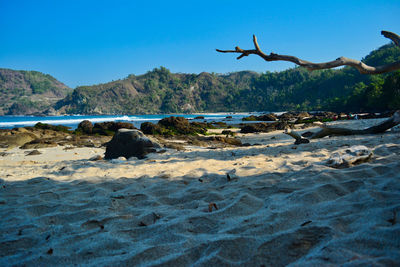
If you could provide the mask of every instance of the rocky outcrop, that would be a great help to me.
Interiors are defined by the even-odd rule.
[[[171,116],[161,120],[156,124],[149,122],[142,123],[141,128],[144,134],[162,135],[166,136],[185,135],[191,135],[204,134],[207,132],[207,128],[212,126],[205,123],[198,122],[194,122],[190,123],[186,118],[182,117],[177,117]]]
[[[95,134],[113,136],[118,130],[123,128],[128,129],[135,129],[137,128],[132,125],[134,124],[123,122],[109,122],[95,123],[94,125],[88,120],[83,120],[78,126],[75,132],[81,134],[89,134],[87,135]]]
[[[76,130],[76,132],[81,132],[87,134],[92,134],[93,126],[93,125],[89,120],[85,120],[80,123],[79,124]]]
[[[290,124],[286,122],[283,122],[279,121],[281,122],[269,123],[263,123],[265,122],[257,123],[247,124],[241,127],[241,129],[240,133],[247,133],[266,132],[271,132],[277,130],[284,130],[292,127],[292,124]]]
[[[132,129],[119,129],[117,133],[113,137],[111,141],[106,145],[105,159],[114,159],[120,157],[130,158],[131,157],[136,157],[142,159],[148,154],[154,152],[161,147],[159,143],[154,140],[150,138],[145,136],[141,131]]]

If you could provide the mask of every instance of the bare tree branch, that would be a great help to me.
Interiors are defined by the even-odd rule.
[[[257,39],[255,35],[253,35],[253,42],[256,49],[248,50],[244,50],[237,46],[234,50],[224,50],[216,49],[217,52],[226,53],[237,53],[242,54],[237,57],[237,59],[240,59],[251,54],[258,55],[266,61],[287,61],[292,62],[298,65],[306,68],[311,71],[314,70],[335,68],[341,66],[350,66],[356,68],[360,73],[365,74],[379,74],[389,72],[400,69],[400,61],[375,67],[366,65],[366,64],[360,61],[343,57],[338,58],[335,60],[329,62],[319,63],[315,63],[303,60],[298,58],[294,56],[286,55],[282,55],[271,53],[268,55],[262,52],[258,44]],[[392,32],[382,31],[381,34],[385,37],[390,39],[398,46],[400,46],[400,36]]]
[[[310,139],[315,139],[322,138],[328,136],[339,136],[354,135],[371,134],[375,134],[382,133],[395,126],[400,124],[400,109],[394,113],[392,117],[388,119],[377,125],[364,129],[350,129],[346,128],[334,127],[322,126],[322,129],[310,136]],[[304,138],[295,131],[287,130],[285,133],[297,140],[296,141],[296,144],[304,143],[308,143],[308,139]]]

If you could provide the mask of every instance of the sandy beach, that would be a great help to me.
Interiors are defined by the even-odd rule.
[[[152,153],[145,159],[89,160],[96,155],[104,156],[105,148],[75,148],[66,150],[60,146],[38,149],[42,154],[28,156],[26,150],[18,148],[0,149],[0,266],[57,266],[264,266],[337,266],[399,266],[400,260],[400,131],[391,131],[377,135],[362,135],[317,139],[308,144],[294,145],[294,139],[280,131],[268,133],[238,135],[242,142],[252,146],[211,149],[186,145],[184,152],[167,148],[165,153]],[[327,163],[331,155],[356,145],[365,146],[373,153],[368,162],[345,168],[332,168]],[[330,123],[360,128],[375,124],[379,119]],[[298,132],[317,130],[312,128]]]

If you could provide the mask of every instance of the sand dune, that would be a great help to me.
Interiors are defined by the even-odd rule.
[[[216,149],[189,147],[184,151],[169,150],[162,154],[152,154],[145,160],[88,161],[92,156],[104,154],[104,149],[84,148],[64,150],[60,147],[41,149],[42,155],[25,156],[25,151],[15,148],[0,158],[0,266],[19,265],[37,266],[52,265],[147,266],[151,265],[174,266],[281,266],[291,264],[295,266],[314,265],[371,265],[394,266],[400,263],[400,132],[388,132],[382,135],[373,135],[326,138],[295,147],[291,138],[279,132],[241,136],[243,143],[260,144],[248,147]],[[370,161],[350,168],[337,169],[327,166],[326,162],[334,152],[355,145],[364,145],[374,153]],[[356,123],[363,124],[376,122],[372,120]],[[361,127],[353,122],[353,127]]]

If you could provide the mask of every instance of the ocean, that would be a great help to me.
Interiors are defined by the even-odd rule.
[[[140,125],[144,122],[151,122],[156,123],[163,118],[173,116],[181,116],[194,121],[204,121],[208,122],[215,121],[220,121],[229,124],[235,124],[240,123],[242,118],[251,115],[257,115],[262,113],[255,112],[253,113],[213,113],[191,114],[173,114],[151,115],[95,115],[91,116],[83,115],[48,116],[44,117],[34,116],[0,116],[0,129],[9,129],[18,127],[33,126],[38,122],[56,125],[62,125],[70,127],[72,130],[77,128],[79,123],[84,120],[88,120],[93,123],[111,121],[132,123],[135,127],[140,128]],[[200,116],[204,117],[204,119],[194,119]]]

